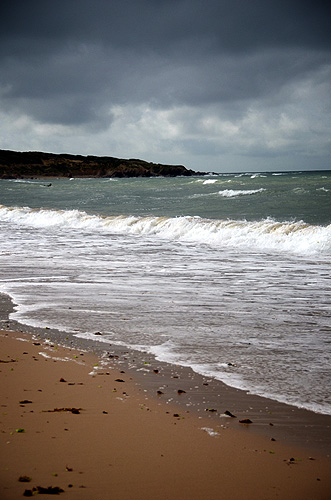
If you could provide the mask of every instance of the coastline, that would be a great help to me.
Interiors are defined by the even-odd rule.
[[[312,413],[251,395],[197,375],[185,368],[159,363],[148,356],[118,348],[100,359],[101,350],[95,349],[95,354],[89,353],[79,338],[71,348],[58,346],[64,342],[50,331],[27,332],[28,328],[5,319],[10,302],[8,297],[1,296],[1,374],[2,379],[1,450],[1,477],[2,499],[15,499],[34,487],[60,486],[66,497],[79,499],[96,498],[161,500],[177,496],[198,500],[212,495],[216,498],[289,498],[311,499],[328,498],[331,492],[329,446],[331,417]],[[33,479],[28,483],[18,482],[19,476],[28,476]],[[240,424],[238,419],[251,418],[253,424]],[[225,409],[235,413],[237,418],[224,416]],[[72,413],[69,408],[80,409],[79,414]]]
[[[103,343],[98,333],[93,341],[74,336],[62,331],[28,326],[9,319],[9,314],[14,310],[14,305],[9,295],[0,292],[0,329],[15,331],[32,335],[40,341],[51,342],[60,346],[92,353],[99,358],[103,365],[116,369],[130,371],[137,382],[141,384],[148,396],[168,404],[178,405],[200,417],[206,416],[217,424],[225,425],[232,429],[240,429],[239,420],[248,418],[255,424],[250,427],[250,432],[258,434],[269,439],[274,437],[304,450],[327,457],[331,457],[331,415],[322,414],[264,397],[227,385],[221,381],[196,373],[190,368],[156,360],[153,355],[113,344]],[[227,418],[226,411],[236,416],[236,418]],[[179,394],[177,390],[186,391]]]

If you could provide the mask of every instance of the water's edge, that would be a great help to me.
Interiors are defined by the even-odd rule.
[[[129,370],[134,378],[140,383],[146,393],[167,403],[173,403],[182,406],[184,412],[194,412],[201,416],[208,416],[214,424],[234,428],[244,427],[237,422],[241,419],[250,418],[253,422],[250,430],[274,439],[284,440],[304,449],[312,450],[323,455],[329,455],[331,448],[331,416],[312,412],[249,393],[229,386],[220,381],[197,374],[190,368],[174,365],[156,360],[153,355],[114,345],[108,346],[101,342],[78,338],[71,336],[66,332],[50,329],[31,327],[10,319],[10,315],[14,310],[14,304],[8,295],[0,293],[0,329],[31,334],[44,341],[49,340],[59,345],[92,352],[102,359],[103,363],[114,364],[125,372]],[[231,418],[224,415],[227,410],[238,418]],[[178,389],[186,391],[179,395]],[[158,396],[156,391],[162,391],[162,395]],[[208,410],[217,410],[212,412]]]

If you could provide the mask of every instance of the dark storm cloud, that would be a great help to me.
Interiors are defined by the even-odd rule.
[[[279,106],[292,105],[290,94],[304,82],[313,82],[318,106],[324,99],[327,74],[324,70],[330,62],[331,39],[329,25],[330,14],[327,2],[304,0],[113,0],[26,0],[20,1],[2,2],[0,21],[0,110],[17,116],[24,114],[40,123],[84,126],[93,130],[106,130],[114,118],[113,106],[147,105],[157,109],[172,109],[182,106],[192,107],[196,110],[212,109],[223,119],[239,120],[253,104],[260,110]],[[192,125],[182,118],[183,129],[189,130]],[[186,138],[184,142],[197,144],[193,139]],[[210,147],[204,143],[202,149]]]
[[[0,25],[1,49],[1,80],[11,97],[38,97],[71,95],[77,91],[83,94],[104,92],[105,96],[116,101],[121,98],[121,88],[130,89],[130,95],[126,94],[125,99],[145,99],[146,95],[163,100],[209,100],[208,91],[210,85],[211,99],[225,100],[263,90],[263,77],[267,83],[304,71],[323,61],[324,51],[330,47],[330,32],[325,3],[305,1],[250,1],[242,0],[222,1],[190,0],[184,1],[172,0],[150,1],[146,0],[44,1],[6,2],[2,8]],[[287,51],[302,48],[321,52],[303,62],[298,60],[296,68],[287,52],[282,61],[277,51],[285,47]],[[269,48],[275,52],[275,64],[264,55]],[[245,63],[244,56],[253,52],[261,54],[253,60],[248,56]],[[141,79],[148,92],[143,92],[139,83]],[[197,92],[196,77],[203,88]],[[216,95],[213,81],[220,89]],[[256,75],[263,75],[258,84]],[[167,74],[173,77],[171,84]],[[236,57],[241,67],[236,66]],[[248,67],[248,60],[253,66]]]
[[[165,50],[180,41],[188,37],[206,38],[222,50],[245,50],[249,47],[296,44],[319,47],[330,46],[329,13],[328,2],[312,0],[228,0],[102,0],[74,0],[52,1],[38,0],[5,2],[2,6],[2,33],[21,37],[60,40],[69,39],[98,42],[118,46],[142,47],[151,45],[158,50]]]

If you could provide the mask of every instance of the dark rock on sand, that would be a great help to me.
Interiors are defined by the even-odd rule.
[[[231,413],[231,412],[227,410],[223,413],[226,415],[233,418],[236,418],[236,416]]]

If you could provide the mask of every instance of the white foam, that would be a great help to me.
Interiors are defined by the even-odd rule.
[[[266,251],[287,252],[306,255],[321,254],[330,254],[331,248],[331,225],[325,227],[307,224],[302,221],[294,222],[279,222],[269,218],[258,221],[205,219],[198,217],[155,217],[121,216],[103,217],[89,214],[76,210],[62,211],[25,208],[8,208],[0,205],[0,220],[35,228],[53,228],[65,231],[69,229],[87,231],[91,233],[101,233],[142,236],[202,244],[208,244],[219,248],[226,247],[252,249],[259,251]]]
[[[204,185],[210,184],[213,184],[217,182],[217,179],[208,179],[204,181],[203,182]]]
[[[219,437],[219,432],[215,431],[214,430],[214,429],[206,427],[203,427],[200,429],[206,432],[212,437]]]
[[[259,188],[261,189],[249,190],[231,190],[227,189],[219,191],[219,194],[224,197],[230,198],[240,196],[242,196],[253,195],[267,190],[264,188]]]

